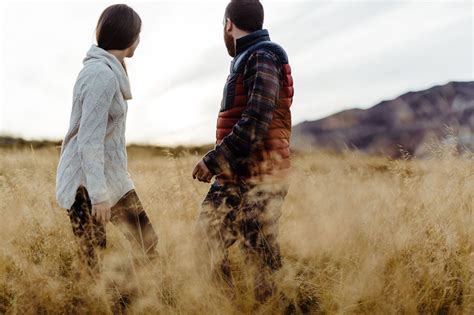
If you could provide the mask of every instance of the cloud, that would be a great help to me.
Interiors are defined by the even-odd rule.
[[[369,106],[382,99],[396,96],[408,90],[421,88],[455,79],[472,79],[472,19],[472,2],[406,1],[281,1],[266,0],[266,25],[269,29],[273,40],[283,45],[288,52],[294,72],[296,94],[293,109],[294,122],[318,118],[336,111],[356,106]],[[199,3],[189,2],[144,2],[131,0],[131,4],[140,14],[144,22],[141,43],[134,58],[128,61],[129,71],[134,97],[129,106],[127,137],[131,142],[180,143],[213,142],[215,121],[231,59],[226,52],[222,38],[222,17],[226,3],[221,1]],[[83,58],[92,41],[96,19],[108,1],[55,3],[19,3],[11,1],[6,15],[0,15],[0,45],[6,43],[2,50],[0,79],[5,77],[3,93],[0,97],[0,131],[35,138],[61,138],[66,131],[70,113],[72,88]]]

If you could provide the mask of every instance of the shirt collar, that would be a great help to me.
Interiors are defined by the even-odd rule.
[[[253,45],[263,41],[270,41],[270,38],[268,30],[264,29],[263,29],[251,33],[247,35],[236,40],[236,56],[246,50]]]

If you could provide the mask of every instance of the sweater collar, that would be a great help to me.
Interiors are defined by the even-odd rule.
[[[236,40],[236,56],[246,50],[253,45],[263,41],[270,41],[270,38],[268,30],[264,29],[263,29],[251,33],[243,37]]]
[[[129,81],[128,76],[122,64],[116,57],[105,50],[101,48],[96,45],[92,45],[83,61],[84,65],[90,62],[96,62],[98,61],[106,64],[114,73],[119,83],[120,89],[125,100],[129,100],[132,99],[131,90]]]

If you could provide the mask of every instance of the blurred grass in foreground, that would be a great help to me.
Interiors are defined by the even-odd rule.
[[[474,262],[473,245],[474,165],[472,156],[456,157],[441,150],[435,158],[419,161],[392,160],[349,153],[337,156],[323,153],[299,154],[295,156],[290,192],[286,200],[280,224],[280,241],[284,258],[284,268],[275,276],[279,289],[302,310],[312,313],[345,314],[470,314],[474,312],[473,282]],[[0,306],[0,313],[17,314],[84,314],[110,314],[120,294],[137,290],[129,309],[130,314],[233,314],[251,313],[270,314],[282,313],[285,306],[276,297],[258,309],[254,308],[252,280],[237,246],[231,252],[237,289],[236,298],[232,300],[196,273],[192,251],[196,241],[192,233],[196,216],[208,186],[191,180],[192,167],[202,152],[196,149],[177,152],[140,147],[129,147],[129,168],[138,192],[160,237],[159,248],[160,258],[156,264],[133,265],[134,255],[116,226],[108,225],[109,248],[102,253],[103,272],[100,278],[92,279],[80,274],[73,235],[65,210],[58,208],[55,201],[55,173],[60,149],[48,146],[27,146],[0,149]]]

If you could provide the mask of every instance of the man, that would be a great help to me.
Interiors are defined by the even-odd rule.
[[[224,89],[224,94],[217,122],[216,146],[202,158],[193,171],[193,178],[203,182],[210,182],[213,176],[217,177],[203,203],[197,226],[204,238],[215,274],[232,286],[227,250],[233,244],[240,239],[249,266],[255,266],[255,297],[260,303],[265,301],[275,292],[275,286],[270,276],[281,267],[280,249],[277,242],[278,228],[281,207],[288,190],[287,179],[290,167],[290,155],[289,144],[291,129],[291,115],[290,108],[293,96],[293,82],[287,56],[284,50],[270,40],[268,31],[263,29],[264,11],[260,2],[256,0],[232,0],[225,10],[224,39],[228,52],[233,59],[231,66],[231,71]]]

